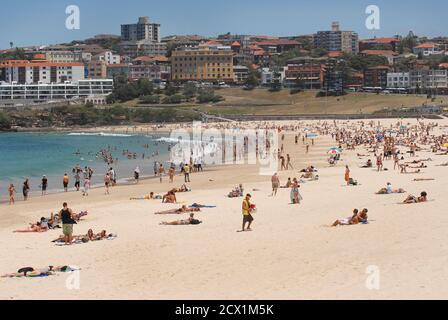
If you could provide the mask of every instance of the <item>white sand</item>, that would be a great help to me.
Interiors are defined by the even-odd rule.
[[[204,223],[198,226],[160,226],[159,222],[183,219],[187,216],[155,216],[153,212],[181,206],[162,204],[158,201],[129,201],[129,196],[141,196],[152,191],[163,192],[172,187],[165,181],[162,186],[156,181],[146,181],[139,185],[113,188],[110,196],[103,195],[104,189],[93,190],[87,199],[76,193],[51,195],[44,198],[34,196],[28,203],[18,202],[14,207],[0,206],[0,274],[9,273],[26,266],[41,267],[49,265],[75,265],[81,268],[79,290],[67,290],[66,283],[69,273],[43,278],[0,279],[0,299],[393,299],[445,299],[448,294],[448,274],[445,268],[448,249],[448,217],[446,212],[447,168],[434,165],[448,161],[448,157],[420,152],[417,158],[433,157],[434,161],[419,175],[402,175],[392,170],[379,173],[372,169],[360,169],[356,153],[364,150],[346,151],[337,167],[329,168],[326,162],[326,150],[335,144],[330,137],[320,137],[306,156],[301,141],[298,147],[293,144],[293,135],[287,135],[286,152],[291,154],[295,168],[301,169],[313,163],[319,170],[320,181],[303,184],[301,190],[304,200],[300,206],[289,205],[289,189],[280,189],[277,198],[270,197],[270,178],[259,176],[255,167],[247,166],[224,167],[191,176],[193,192],[178,194],[178,200],[188,205],[194,202],[217,205],[217,209],[205,209],[197,215]],[[59,236],[60,230],[39,234],[17,234],[11,232],[59,209],[64,200],[76,211],[88,210],[91,214],[75,227],[75,234],[85,234],[90,227],[97,233],[104,229],[118,234],[118,239],[64,247],[55,246],[50,241]],[[223,195],[242,182],[258,207],[252,232],[236,233],[241,227],[241,199],[228,199]],[[406,194],[377,196],[373,193],[385,185],[389,181],[396,188],[401,187],[415,195],[427,190],[432,201],[424,204],[400,205]],[[337,219],[349,216],[354,208],[369,208],[370,224],[335,228],[327,227]],[[378,266],[380,273],[380,290],[366,289],[367,271],[368,266]],[[357,187],[344,186],[344,166],[351,165],[352,176],[363,184]],[[290,177],[300,177],[296,171],[279,172],[282,184]],[[414,182],[413,178],[437,178],[434,182]],[[182,177],[176,177],[175,187],[182,185]],[[393,161],[386,161],[385,167],[393,170]],[[448,121],[441,119],[440,124],[447,125]]]

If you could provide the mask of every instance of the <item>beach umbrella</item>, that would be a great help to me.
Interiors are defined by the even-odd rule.
[[[306,136],[311,139],[315,139],[319,136],[317,134],[313,133],[309,134]]]
[[[333,150],[330,150],[329,149],[328,154],[335,155],[342,153],[340,151],[336,149],[331,149]]]

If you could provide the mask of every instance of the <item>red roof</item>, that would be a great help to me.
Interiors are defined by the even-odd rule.
[[[430,49],[436,47],[436,44],[435,43],[431,43],[427,42],[429,43],[424,43],[417,46],[414,48],[423,49]]]
[[[127,67],[130,65],[126,64],[110,64],[106,66],[108,67],[106,68],[116,68]]]
[[[214,40],[210,40],[205,43],[207,45],[222,45],[222,43],[218,41]]]
[[[364,43],[379,44],[386,44],[395,42],[399,42],[402,40],[395,38],[374,38],[376,39],[371,39],[361,40],[360,42]]]
[[[448,69],[448,63],[443,63],[439,64],[439,67],[443,69]]]
[[[230,45],[233,47],[238,47],[242,45],[237,41],[234,42]]]
[[[331,58],[335,58],[339,57],[343,55],[343,52],[339,51],[333,51],[335,52],[330,52],[326,55]]]

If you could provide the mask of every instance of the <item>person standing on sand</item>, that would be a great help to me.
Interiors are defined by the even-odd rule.
[[[251,195],[247,194],[245,199],[243,201],[242,207],[243,221],[242,228],[242,232],[248,231],[252,231],[251,226],[251,225],[254,220],[254,219],[251,214],[252,210],[252,206],[250,201],[251,199]],[[245,228],[246,224],[247,222],[248,224],[247,229]]]
[[[190,170],[191,172],[190,166],[186,163],[183,168],[184,176],[184,181],[185,183],[190,182]]]
[[[79,170],[76,170],[75,175],[75,183],[74,185],[77,191],[81,190],[80,189],[80,183],[81,179],[80,172]]]
[[[280,184],[279,178],[277,173],[276,173],[272,176],[271,180],[272,184],[272,196],[276,196],[277,194],[278,189]]]
[[[24,201],[27,201],[28,199],[29,189],[30,191],[29,179],[26,179],[23,184],[23,190],[22,188],[23,193]]]
[[[350,185],[350,170],[348,166],[348,164],[346,167],[344,179],[346,181],[347,185]]]
[[[139,183],[140,170],[141,169],[137,166],[134,171],[134,178],[137,184]]]
[[[11,183],[8,189],[9,195],[9,204],[12,205],[15,203],[15,195],[16,191],[14,185],[12,184]]]
[[[63,209],[60,211],[59,216],[61,217],[63,230],[65,244],[67,245],[71,245],[73,240],[73,225],[77,223],[76,222],[73,218],[73,211],[69,208],[67,203],[63,203]]]
[[[42,196],[46,195],[46,192],[48,184],[48,180],[46,176],[44,175],[41,181],[41,184]]]
[[[109,173],[106,173],[105,178],[104,176],[105,190],[105,195],[109,195],[110,193],[109,194],[109,189],[111,181],[111,179]]]
[[[65,192],[68,192],[69,177],[68,177],[67,173],[65,173],[63,179],[63,187]]]
[[[160,178],[160,183],[164,182],[163,181],[163,174],[165,174],[165,169],[163,165],[164,164],[160,164],[160,166],[158,170],[159,180]]]
[[[168,173],[169,175],[169,182],[172,183],[174,182],[175,168],[172,166],[171,166]]]
[[[309,145],[307,142],[306,147],[306,152],[308,155],[309,151]]]
[[[87,176],[84,180],[84,183],[83,196],[88,196],[89,194],[90,185],[91,183],[89,178]]]

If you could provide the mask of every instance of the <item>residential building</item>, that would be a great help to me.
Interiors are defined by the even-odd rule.
[[[413,48],[413,53],[417,55],[428,56],[436,54],[443,54],[443,50],[442,52],[438,44],[434,43],[427,42],[419,45]]]
[[[320,63],[307,62],[302,64],[288,64],[286,68],[285,75],[284,85],[288,87],[299,87],[303,89],[321,89],[323,85],[324,79],[324,65]]]
[[[123,76],[127,78],[129,78],[130,69],[130,65],[128,64],[110,64],[112,65],[107,65],[107,78],[110,79],[114,79],[118,76]]]
[[[249,72],[249,68],[246,66],[237,65],[233,67],[234,73],[234,82],[237,84],[244,84],[246,81],[248,77]]]
[[[397,73],[388,73],[387,76],[387,87],[388,89],[392,88],[399,89],[397,88],[404,89],[409,89],[411,85],[409,72],[401,72]]]
[[[360,40],[359,43],[359,49],[361,52],[365,50],[390,50],[394,52],[398,52],[399,46],[401,39],[397,38],[373,38],[375,39],[370,39]]]
[[[50,51],[45,53],[46,59],[47,60],[51,62],[58,63],[66,63],[79,62],[83,62],[83,57],[82,52],[78,51],[77,52],[71,51]]]
[[[329,51],[338,51],[352,53],[358,53],[359,49],[358,38],[358,33],[351,31],[341,31],[338,22],[333,22],[331,31],[320,31],[314,35],[314,46],[317,48],[321,48],[325,49]]]
[[[322,90],[320,91],[324,91],[328,95],[339,95],[343,94],[345,86],[345,82],[344,75],[342,71],[338,70],[337,66],[338,62],[337,59],[332,58],[327,61],[325,65],[324,81]]]
[[[121,37],[122,41],[136,41],[147,40],[155,42],[161,42],[160,25],[161,24],[151,23],[148,17],[140,17],[137,24],[125,24],[121,25]]]
[[[0,80],[9,83],[25,84],[40,83],[44,84],[57,83],[63,83],[67,81],[76,81],[84,79],[84,65],[81,63],[56,63],[43,60],[34,60],[30,61],[26,60],[9,60],[0,62]]]
[[[272,40],[268,40],[257,42],[251,43],[261,48],[267,52],[274,54],[277,53],[283,53],[283,52],[295,49],[301,49],[302,47],[301,43],[298,42],[294,40],[284,39],[276,39]]]
[[[285,68],[283,68],[279,70],[275,70],[271,68],[261,68],[260,72],[261,76],[261,85],[265,86],[269,86],[274,83],[276,83],[283,84],[285,79]]]
[[[232,82],[234,81],[233,58],[233,52],[230,47],[201,45],[201,46],[189,48],[190,47],[180,48],[172,52],[171,62],[172,80],[177,81],[217,81]]]
[[[388,85],[388,77],[389,67],[387,66],[378,66],[376,67],[372,67],[365,70],[364,71],[364,88],[374,88],[378,90],[382,89],[386,89]]]
[[[170,80],[171,74],[171,67],[169,61],[166,57],[162,56],[156,57],[147,57],[145,56],[134,59],[133,63],[129,68],[129,79],[132,81],[140,79],[147,79],[154,82],[159,82],[166,81]]]
[[[154,42],[149,40],[143,40],[141,41],[129,41],[120,43],[120,51],[122,55],[128,56],[132,58],[135,58],[139,56],[165,56],[167,53],[167,43]]]
[[[448,88],[448,70],[438,70],[430,69],[432,70],[424,69],[418,70],[410,70],[410,85],[411,89],[416,90],[420,90],[423,92],[427,92],[427,90],[439,89],[442,91],[446,91]]]
[[[106,79],[107,77],[107,64],[105,61],[99,60],[92,60],[92,61],[87,64],[86,63],[87,69],[87,78],[92,79]]]
[[[113,91],[113,80],[108,79],[102,80],[97,80],[90,79],[86,80],[81,80],[73,82],[67,81],[63,83],[52,83],[48,84],[44,83],[20,84],[16,82],[8,83],[0,83],[0,100],[30,100],[37,101],[60,100],[65,100],[83,97],[107,95]]]
[[[120,64],[121,62],[121,56],[117,54],[115,54],[110,51],[106,51],[93,57],[93,60],[105,61],[107,65]]]

